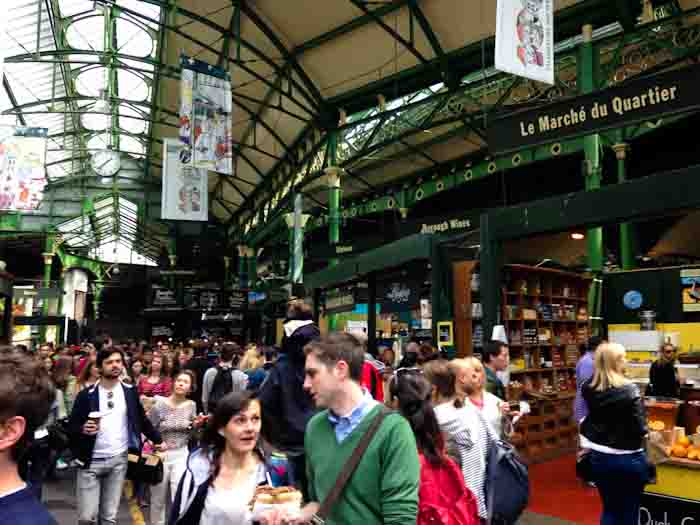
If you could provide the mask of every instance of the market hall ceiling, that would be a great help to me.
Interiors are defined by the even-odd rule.
[[[49,127],[47,173],[51,183],[93,175],[89,166],[89,152],[111,145],[140,163],[146,178],[161,177],[163,138],[178,136],[179,60],[181,53],[227,69],[232,75],[234,110],[233,127],[234,175],[209,174],[210,210],[217,220],[234,228],[248,226],[255,213],[273,214],[295,184],[309,194],[308,207],[325,204],[320,177],[328,148],[328,129],[344,118],[338,138],[338,159],[348,174],[343,183],[344,197],[373,193],[376,189],[422,169],[431,168],[485,148],[483,128],[485,107],[496,103],[526,101],[533,96],[533,86],[481,66],[492,63],[496,0],[399,0],[375,2],[356,0],[178,0],[3,0],[6,14],[5,75],[0,93],[0,123]],[[618,6],[625,0],[555,0],[557,43],[578,35],[585,20],[604,31],[619,18]],[[100,110],[100,90],[113,85],[110,107],[115,119]],[[570,90],[576,63],[568,72],[563,64],[557,92]],[[681,1],[683,9],[696,7],[700,0]]]

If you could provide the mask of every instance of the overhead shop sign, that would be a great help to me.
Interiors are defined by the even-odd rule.
[[[525,148],[630,125],[636,123],[700,109],[700,66],[697,65],[644,78],[612,88],[560,102],[494,119],[487,129],[489,149],[493,154],[502,154]]]
[[[426,234],[434,234],[438,235],[443,234],[447,235],[461,233],[479,228],[480,220],[479,211],[468,214],[449,215],[437,217],[429,217],[406,221],[400,224],[401,235],[406,236],[417,233]]]
[[[342,290],[330,291],[326,293],[325,302],[325,311],[327,315],[353,311],[355,309],[356,301],[355,289],[346,289]]]

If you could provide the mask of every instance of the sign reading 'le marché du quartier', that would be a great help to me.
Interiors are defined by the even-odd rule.
[[[496,154],[508,153],[524,148],[589,134],[666,116],[697,110],[700,106],[700,66],[692,66],[631,81],[619,86],[533,109],[514,113],[493,120],[487,131],[490,151]]]

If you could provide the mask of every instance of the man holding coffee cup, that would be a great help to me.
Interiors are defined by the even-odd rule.
[[[140,453],[142,445],[141,434],[161,447],[162,441],[160,434],[155,430],[146,416],[135,387],[120,381],[125,359],[123,351],[115,346],[101,349],[97,358],[97,365],[101,370],[101,379],[91,388],[85,389],[78,394],[70,418],[69,427],[72,434],[73,453],[80,467],[77,478],[78,506],[78,525],[97,524],[99,512],[99,523],[106,525],[115,524],[127,468],[127,455],[129,451]]]

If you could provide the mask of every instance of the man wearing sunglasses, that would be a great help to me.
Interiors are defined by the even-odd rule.
[[[141,453],[141,433],[162,448],[162,439],[146,416],[135,388],[120,381],[124,363],[124,352],[116,347],[101,349],[97,357],[97,365],[101,370],[101,379],[93,387],[81,391],[76,398],[69,422],[74,454],[80,466],[77,476],[78,510],[78,525],[90,525],[99,522],[103,525],[115,525],[127,466],[127,452]]]

